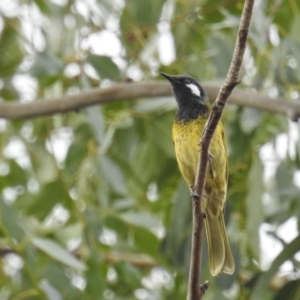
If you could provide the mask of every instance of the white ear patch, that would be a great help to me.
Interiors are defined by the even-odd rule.
[[[186,84],[187,87],[191,90],[192,94],[196,95],[196,96],[200,97],[201,93],[200,95],[200,91],[198,87],[199,86],[194,85],[196,84],[191,83],[190,84]]]

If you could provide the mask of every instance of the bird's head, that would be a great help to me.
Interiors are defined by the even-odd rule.
[[[175,75],[170,75],[163,73],[159,73],[162,75],[171,83],[173,89],[174,95],[179,106],[183,106],[191,104],[197,102],[203,104],[207,103],[207,96],[203,88],[202,87],[196,80],[189,76],[183,75],[173,76]]]

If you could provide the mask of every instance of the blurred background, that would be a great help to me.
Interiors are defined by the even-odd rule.
[[[23,121],[0,120],[0,186],[2,197],[0,201],[0,299],[96,299],[185,300],[190,251],[191,219],[191,202],[188,190],[178,171],[171,138],[171,128],[176,108],[173,97],[161,97],[94,106],[81,111]],[[220,86],[225,78],[230,62],[244,1],[165,0],[0,0],[0,101],[26,102],[74,94],[97,87],[107,87],[130,78],[135,81],[160,80],[159,71],[171,74],[187,74],[207,83]],[[296,299],[300,299],[300,238],[298,229],[300,212],[300,157],[299,124],[276,114],[228,104],[223,117],[229,151],[229,184],[226,210],[227,226],[236,264],[235,274],[212,278],[208,272],[206,246],[204,247],[202,281],[209,280],[211,285],[204,299]],[[274,97],[283,97],[288,101],[299,101],[300,73],[300,3],[296,0],[286,1],[256,0],[239,88]]]

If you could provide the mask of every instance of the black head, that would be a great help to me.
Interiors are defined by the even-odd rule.
[[[178,114],[177,114],[180,119],[193,119],[199,116],[199,114],[204,114],[208,111],[209,107],[208,98],[204,90],[200,84],[196,80],[189,76],[183,75],[174,76],[163,73],[160,73],[172,84],[173,92],[179,108]]]

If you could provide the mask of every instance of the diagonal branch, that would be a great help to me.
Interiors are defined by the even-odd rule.
[[[237,39],[230,67],[226,77],[225,82],[221,88],[212,109],[211,113],[204,129],[203,135],[200,142],[201,143],[200,152],[195,183],[195,187],[193,199],[193,224],[192,247],[192,253],[190,267],[188,293],[187,300],[197,300],[201,299],[205,291],[202,284],[199,289],[201,265],[201,251],[202,239],[203,217],[201,209],[201,202],[203,195],[206,177],[208,160],[209,158],[209,146],[215,130],[221,117],[224,107],[229,96],[234,88],[239,82],[238,78],[244,54],[252,12],[254,0],[246,0],[241,18]]]
[[[0,118],[11,119],[27,119],[68,112],[73,111],[77,111],[86,107],[94,105],[120,101],[129,101],[144,98],[167,96],[172,96],[169,84],[161,81],[151,81],[153,82],[133,83],[120,83],[104,89],[95,89],[74,95],[69,95],[51,99],[44,99],[28,103],[10,102],[0,102]],[[285,115],[294,120],[298,120],[300,116],[300,103],[296,102],[292,102],[282,98],[278,98],[274,99],[263,94],[237,89],[232,94],[229,99],[229,103],[244,106],[250,107],[274,113]],[[206,84],[202,84],[210,99],[216,99],[220,88],[216,85]]]

